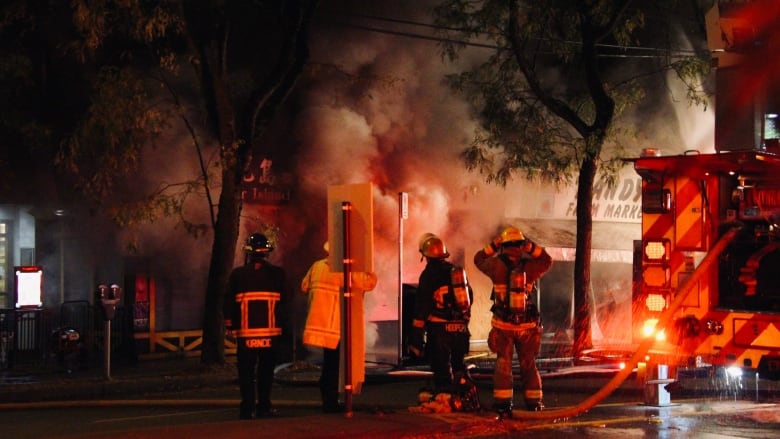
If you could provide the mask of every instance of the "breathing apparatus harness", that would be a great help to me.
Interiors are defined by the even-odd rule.
[[[538,287],[536,282],[527,282],[527,276],[522,261],[517,267],[506,255],[502,254],[497,257],[503,262],[507,269],[507,278],[504,285],[494,285],[491,297],[494,303],[491,308],[494,315],[500,319],[511,324],[540,323],[540,315],[537,306],[531,300],[531,295]]]
[[[435,294],[435,309],[431,311],[431,315],[447,321],[469,321],[470,317],[471,299],[472,294],[466,276],[465,270],[461,267],[449,263],[445,263],[449,266],[449,284],[442,287],[443,294]]]

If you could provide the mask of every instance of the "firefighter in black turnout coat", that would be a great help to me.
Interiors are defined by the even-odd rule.
[[[239,414],[241,419],[272,416],[276,413],[272,406],[270,396],[283,324],[282,320],[285,316],[282,306],[288,297],[284,270],[268,262],[266,258],[274,248],[264,234],[256,233],[248,237],[244,249],[246,256],[245,265],[235,268],[230,274],[224,303],[225,307],[224,311],[226,328],[235,335],[237,347],[237,364],[241,401]]]
[[[429,233],[422,236],[419,242],[419,250],[428,263],[420,275],[416,296],[409,350],[414,356],[423,357],[423,348],[428,357],[433,374],[434,394],[446,393],[452,394],[453,410],[471,410],[478,409],[478,400],[473,400],[468,396],[473,384],[468,375],[464,359],[469,350],[469,342],[470,336],[468,328],[472,295],[464,270],[446,260],[450,256],[443,242],[438,236]]]

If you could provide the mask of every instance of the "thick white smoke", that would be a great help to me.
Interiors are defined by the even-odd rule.
[[[298,187],[290,206],[266,214],[267,220],[279,223],[284,241],[279,250],[286,253],[284,261],[294,286],[313,260],[323,256],[321,245],[327,234],[326,196],[328,186],[371,182],[374,188],[374,262],[379,281],[376,289],[366,296],[366,316],[371,322],[397,320],[399,284],[398,250],[399,192],[407,192],[409,199],[409,217],[404,222],[402,282],[415,284],[424,265],[417,250],[418,237],[427,232],[436,233],[444,239],[454,262],[466,266],[477,295],[471,330],[476,339],[484,338],[489,328],[489,281],[471,265],[472,255],[494,236],[505,223],[506,214],[527,211],[533,218],[538,206],[526,204],[536,199],[521,181],[513,184],[511,201],[506,190],[484,182],[480,175],[467,172],[458,154],[473,140],[475,123],[470,117],[467,106],[444,82],[444,74],[466,69],[473,60],[490,54],[484,49],[471,49],[459,65],[450,65],[442,61],[434,41],[340,27],[328,30],[317,28],[311,42],[313,72],[303,82],[292,99],[298,112],[293,115],[290,144],[297,150],[290,166]],[[665,127],[647,131],[647,143],[638,146],[655,146],[666,141],[679,143],[679,130],[689,131],[685,117],[698,110],[688,107],[675,117],[668,107],[649,119],[645,113],[641,119],[646,126]],[[409,6],[402,2],[384,16],[429,23],[432,19],[421,10],[400,12]],[[368,345],[372,346],[379,336],[372,322],[367,333]]]
[[[363,32],[359,34],[341,34],[341,39],[314,39],[313,61],[337,67],[321,71],[314,79],[317,87],[308,87],[299,98],[303,110],[296,119],[294,132],[303,151],[296,157],[294,173],[298,176],[303,192],[324,197],[329,185],[372,182],[374,189],[374,221],[375,267],[379,280],[377,288],[366,296],[366,316],[371,321],[395,320],[398,314],[398,265],[399,191],[408,193],[408,219],[404,221],[402,282],[415,284],[423,267],[417,247],[418,237],[428,231],[442,236],[453,254],[460,248],[461,265],[492,234],[503,215],[503,203],[480,203],[479,198],[471,196],[482,183],[479,176],[467,172],[458,156],[473,135],[474,126],[468,116],[466,106],[444,85],[445,66],[437,55],[435,43]],[[480,221],[453,226],[453,213],[463,210],[480,211]]]

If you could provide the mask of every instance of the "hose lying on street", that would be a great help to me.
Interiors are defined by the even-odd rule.
[[[655,340],[651,337],[647,337],[640,344],[637,350],[626,364],[625,368],[621,369],[604,387],[575,406],[533,412],[529,411],[513,410],[512,415],[513,419],[539,420],[568,418],[577,416],[588,411],[607,397],[623,383],[640,361],[644,360],[647,353]],[[655,328],[663,328],[667,326],[675,313],[680,307],[699,280],[706,272],[709,266],[717,261],[720,255],[726,247],[737,235],[739,228],[734,227],[725,233],[707,254],[696,269],[684,284],[680,288],[675,298],[666,310],[660,316]]]

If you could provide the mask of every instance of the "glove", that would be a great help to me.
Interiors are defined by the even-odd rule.
[[[500,248],[503,240],[502,239],[501,235],[498,235],[486,246],[484,250],[486,254],[491,255],[497,252]]]
[[[536,258],[540,256],[542,252],[542,248],[540,247],[530,240],[526,240],[525,244],[523,248],[524,251],[534,258]]]
[[[409,337],[409,344],[408,349],[411,354],[415,357],[420,358],[424,356],[424,340],[425,332],[424,328],[412,327]]]

